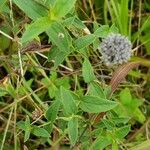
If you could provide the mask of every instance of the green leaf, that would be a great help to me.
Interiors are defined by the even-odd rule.
[[[61,24],[57,22],[53,22],[46,32],[48,35],[51,42],[52,40],[52,44],[53,42],[59,49],[60,50],[65,52],[70,51],[70,47],[72,43],[71,44],[71,39],[68,32],[67,31]]]
[[[94,74],[93,69],[88,59],[85,58],[84,62],[83,63],[82,70],[82,74],[85,82],[88,83],[96,79],[95,75]]]
[[[150,55],[150,39],[149,41],[150,30],[148,31],[142,32],[145,34],[142,36],[140,36],[140,40],[143,45],[144,45],[148,55]]]
[[[26,31],[24,33],[22,37],[22,43],[24,43],[30,41],[35,38],[41,33],[46,31],[51,25],[51,22],[49,18],[47,17],[43,17],[37,20],[32,24],[28,26]]]
[[[53,103],[48,109],[45,114],[47,120],[52,122],[56,120],[54,119],[56,119],[59,108],[60,104],[60,101],[56,99]]]
[[[51,48],[48,53],[48,61],[55,60],[55,59],[58,55],[60,51],[58,48],[58,47],[55,46]]]
[[[57,87],[63,86],[65,89],[69,89],[70,87],[70,82],[69,84],[70,79],[69,81],[70,78],[66,76],[63,77],[58,79],[57,79],[55,83]]]
[[[37,127],[38,126],[33,126],[32,131],[31,132],[35,135],[39,137],[39,136],[42,137],[49,137],[51,135],[47,132],[48,131],[43,128]]]
[[[20,96],[24,96],[26,93],[25,87],[23,85],[19,87],[19,94]],[[33,77],[31,80],[30,78],[27,82],[26,80],[26,84],[30,87],[31,87],[33,81]]]
[[[114,124],[109,120],[107,119],[103,119],[102,121],[107,129],[110,130],[112,130],[114,128]]]
[[[76,17],[73,23],[73,24],[76,28],[84,30],[82,29],[86,28],[86,26],[80,19]]]
[[[126,114],[131,117],[132,117],[141,123],[143,123],[145,121],[145,117],[141,110],[138,108],[142,103],[140,102],[141,100],[134,98],[133,99],[130,91],[128,88],[126,88],[120,92],[120,100],[123,105],[124,109],[125,109],[124,112]],[[123,114],[123,112],[121,108],[118,108],[115,110],[119,112],[117,113]]]
[[[96,96],[102,98],[106,99],[104,98],[106,98],[105,94],[103,90],[97,82],[92,82],[89,84],[89,88],[88,86],[89,90],[88,95],[91,95]]]
[[[24,121],[20,121],[16,123],[18,124],[16,125],[20,128],[18,129],[21,129],[25,131],[26,127],[25,126],[25,122]]]
[[[16,98],[16,92],[13,85],[10,83],[8,84],[6,84],[5,87],[6,91],[14,98]]]
[[[114,141],[116,140],[112,141],[112,145],[111,149],[114,150],[119,150],[118,147],[118,145],[116,141]]]
[[[68,16],[65,20],[64,19],[62,23],[64,24],[62,25],[68,27],[74,25],[75,20],[75,16],[71,17],[73,16],[69,17]]]
[[[4,51],[4,50],[8,49],[11,43],[11,40],[6,37],[2,35],[0,35],[0,49]],[[10,29],[6,26],[2,27],[4,26],[1,26],[1,31],[2,31],[9,35],[10,33],[11,35]],[[1,12],[2,7],[1,9],[1,7],[4,5],[0,5],[0,14]],[[4,6],[7,5],[6,3]]]
[[[143,17],[144,21],[143,19],[144,22],[141,27],[140,29],[140,33],[143,31],[149,31],[150,25],[150,16],[144,19]]]
[[[112,120],[116,125],[119,124],[125,124],[131,119],[128,117],[113,117]]]
[[[0,3],[0,9],[2,6],[3,5],[5,4],[7,0],[1,0]]]
[[[115,132],[115,137],[121,140],[122,139],[130,132],[130,127],[131,129],[130,125],[128,125],[117,129]]]
[[[117,106],[117,103],[116,102],[105,99],[100,98],[95,96],[85,96],[81,98],[81,100],[80,105],[79,105],[82,110],[86,112],[92,113],[96,113],[105,112],[112,109]]]
[[[72,118],[68,123],[68,133],[71,143],[72,146],[74,146],[77,141],[78,135],[78,119],[76,118]]]
[[[78,16],[74,16],[72,17],[73,16],[69,17],[64,20],[62,21],[64,22],[62,22],[64,26],[69,27],[70,27],[73,28],[71,27],[79,29],[79,31],[83,30],[87,27],[86,26],[79,18],[76,17]]]
[[[30,135],[30,133],[31,129],[29,116],[26,117],[25,126],[25,131],[24,142],[25,142],[29,139]]]
[[[53,129],[53,123],[50,123],[46,125],[45,124],[43,128],[50,134],[52,133]]]
[[[0,12],[2,12],[4,7],[6,7],[6,4],[7,0],[1,0],[0,3]]]
[[[56,93],[58,90],[58,89],[55,84],[55,83],[51,81],[51,78],[50,80],[47,78],[43,78],[42,81],[43,84],[47,86],[48,90],[48,93],[50,98],[54,98],[56,94]]]
[[[113,24],[110,28],[110,30],[109,28],[110,32],[117,33],[119,33],[119,29]]]
[[[104,26],[100,26],[94,33],[95,36],[99,38],[99,37],[104,38],[108,36],[106,35],[108,35],[110,31],[109,30],[109,26],[107,25],[102,25]]]
[[[71,115],[76,113],[77,111],[77,107],[73,98],[69,90],[64,89],[66,88],[61,87],[60,90],[60,99],[62,103],[64,110],[63,111],[67,114],[65,115],[71,116]]]
[[[99,38],[95,38],[97,39],[93,42],[93,49],[95,52],[98,48],[99,50],[100,43]],[[96,31],[99,27],[98,23],[97,22],[93,22],[93,30]]]
[[[129,106],[130,106],[130,105],[132,101],[132,97],[129,89],[127,88],[126,88],[120,92],[120,99],[122,103],[123,104]]]
[[[55,47],[51,49],[48,54],[48,59],[49,61],[54,60],[54,68],[55,70],[58,66],[59,65],[62,63],[69,54],[70,52],[69,53],[69,49],[66,48],[67,52],[63,51],[59,51],[61,50],[57,48],[59,47]]]
[[[13,1],[23,12],[27,14],[27,16],[34,20],[39,19],[37,18],[43,17],[48,15],[48,10],[46,9],[47,8],[41,5],[35,1],[33,0],[13,0]]]
[[[56,0],[56,1],[53,8],[52,7],[50,14],[51,12],[52,18],[53,19],[58,19],[64,17],[67,13],[71,12],[70,11],[75,5],[76,0]]]
[[[9,93],[4,89],[5,88],[0,87],[0,97],[4,96]]]
[[[56,0],[46,0],[45,5],[48,6],[53,6]]]
[[[140,109],[138,108],[137,108],[132,112],[131,110],[131,113],[136,120],[139,121],[142,125],[146,119],[144,115]]]
[[[110,140],[106,137],[98,137],[94,142],[91,147],[93,147],[90,149],[95,150],[102,150],[106,147],[111,144],[111,140]]]
[[[58,66],[59,65],[61,64],[70,53],[67,49],[66,47],[67,52],[63,51],[61,51],[57,48],[59,47],[54,47],[56,48],[52,48],[52,49],[49,53],[48,58],[49,56],[49,61],[54,60],[54,68],[55,70]],[[60,46],[62,44],[61,42]]]
[[[55,61],[54,64],[54,68],[57,68],[59,64],[61,64],[69,54],[69,51],[68,53],[61,51],[60,51],[57,56],[54,60]]]
[[[48,93],[50,98],[54,98],[56,94],[56,93],[58,90],[56,86],[54,85],[52,85],[48,87]]]
[[[144,101],[142,98],[140,99],[133,97],[132,100],[132,104],[133,102],[132,106],[133,104],[137,107],[138,107],[142,105]]]
[[[77,40],[76,39],[74,43],[77,50],[83,49],[84,48],[88,46],[95,41],[96,38],[95,35],[91,34],[85,36],[81,37],[80,36]]]

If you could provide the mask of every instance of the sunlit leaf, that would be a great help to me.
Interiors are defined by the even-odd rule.
[[[22,37],[22,43],[24,43],[28,41],[30,41],[35,38],[41,33],[44,32],[51,26],[51,22],[49,18],[47,17],[43,17],[39,19],[34,22],[34,23],[29,25],[24,33]]]
[[[47,120],[52,122],[56,120],[54,119],[56,119],[59,108],[60,104],[60,101],[56,99],[53,103],[52,105],[51,103],[51,105],[46,112],[45,117],[46,115]]]
[[[51,16],[55,19],[64,17],[67,13],[69,13],[70,10],[74,7],[76,0],[56,0],[54,4],[54,6],[51,10],[51,14],[54,16]]]
[[[104,98],[105,100],[106,97],[104,92],[101,86],[96,82],[92,82],[90,83],[88,89],[89,87],[89,93],[87,94],[95,96],[102,98]]]
[[[117,106],[117,103],[116,102],[105,99],[100,98],[95,96],[85,96],[81,98],[81,100],[80,105],[79,105],[82,110],[86,112],[95,113],[105,112],[112,109]]]
[[[72,146],[74,146],[77,140],[78,136],[78,119],[76,118],[72,118],[68,123],[68,132],[71,143]]]
[[[60,99],[62,103],[64,111],[63,109],[63,111],[67,114],[65,115],[69,116],[76,113],[77,111],[77,107],[75,103],[75,101],[69,90],[64,89],[66,88],[61,87],[60,90]]]
[[[94,74],[93,69],[88,59],[85,58],[84,62],[83,63],[82,70],[82,74],[85,82],[88,83],[94,80],[95,79],[96,79],[95,75]]]
[[[48,10],[46,9],[47,8],[41,5],[35,1],[33,0],[13,0],[13,1],[23,12],[27,14],[27,16],[34,20],[39,19],[37,18],[43,17],[48,15]]]
[[[71,44],[71,39],[68,32],[67,31],[61,24],[57,22],[53,22],[46,32],[48,34],[50,41],[51,41],[58,47],[60,51],[65,51],[63,52],[71,51],[70,47],[72,43]]]
[[[95,35],[91,34],[87,35],[82,37],[80,37],[76,40],[75,40],[74,44],[75,42],[75,46],[77,50],[83,49],[84,48],[88,46],[92,43],[93,43],[96,38]]]
[[[37,127],[38,126],[33,126],[32,131],[33,134],[37,136],[44,137],[49,137],[51,135],[47,132],[48,131],[43,128]]]
[[[25,129],[24,142],[25,142],[29,139],[31,130],[30,121],[29,117],[27,115],[25,123]]]

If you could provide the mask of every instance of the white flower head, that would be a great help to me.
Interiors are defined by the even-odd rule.
[[[130,58],[132,53],[131,48],[132,50],[132,45],[130,41],[129,42],[128,38],[120,34],[116,34],[112,33],[111,34],[106,37],[106,38],[102,40],[100,48],[101,48],[102,59],[103,59],[106,64],[106,65],[110,65],[121,64],[128,61]]]

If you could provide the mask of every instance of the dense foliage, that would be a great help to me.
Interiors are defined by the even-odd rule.
[[[38,149],[45,150],[47,149],[56,150],[60,149],[65,150],[75,149],[84,150],[120,150],[141,150],[150,149],[150,105],[150,78],[149,71],[150,63],[149,59],[150,51],[150,1],[148,0],[80,0],[0,0],[0,101],[0,150],[14,149],[15,150],[31,150]]]

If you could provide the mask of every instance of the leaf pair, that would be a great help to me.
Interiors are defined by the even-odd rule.
[[[49,13],[48,15],[48,10],[46,10],[46,6],[40,5],[39,3],[32,0],[25,1],[19,0],[14,0],[14,3],[28,15],[28,17],[29,17],[35,21],[35,22],[30,25],[29,26],[25,32],[22,37],[22,43],[28,42],[29,41],[36,37],[41,33],[47,31],[47,29],[49,29],[48,34],[51,40],[56,44],[55,42],[58,41],[59,44],[62,49],[61,44],[61,43],[58,38],[56,40],[56,35],[53,35],[56,33],[55,28],[58,24],[55,22],[55,24],[51,24],[54,22],[63,17],[74,7],[76,0],[56,0],[53,6],[52,5]],[[59,25],[59,27],[57,27],[57,31],[59,29],[62,31],[62,28],[60,29],[61,26]],[[58,34],[57,35],[58,37]]]
[[[67,90],[62,87],[61,86],[60,93],[60,99],[63,106],[63,110],[64,114],[70,118],[68,122],[68,132],[72,145],[74,145],[76,143],[78,135],[78,118],[75,117],[76,113],[78,112],[77,105],[81,108],[84,112],[95,113],[105,112],[111,109],[112,109],[117,106],[117,103],[112,101],[95,96],[89,95],[90,96],[85,96],[78,98],[78,100],[74,98],[73,94],[68,90]],[[93,88],[92,90],[94,91]]]
[[[39,128],[41,127],[31,125],[30,121],[29,116],[27,116],[25,122],[21,121],[17,123],[18,127],[21,129],[25,131],[24,142],[26,142],[29,138],[31,133],[39,137],[39,136],[42,137],[47,137],[47,139],[50,135],[47,130],[43,129],[45,128]]]

